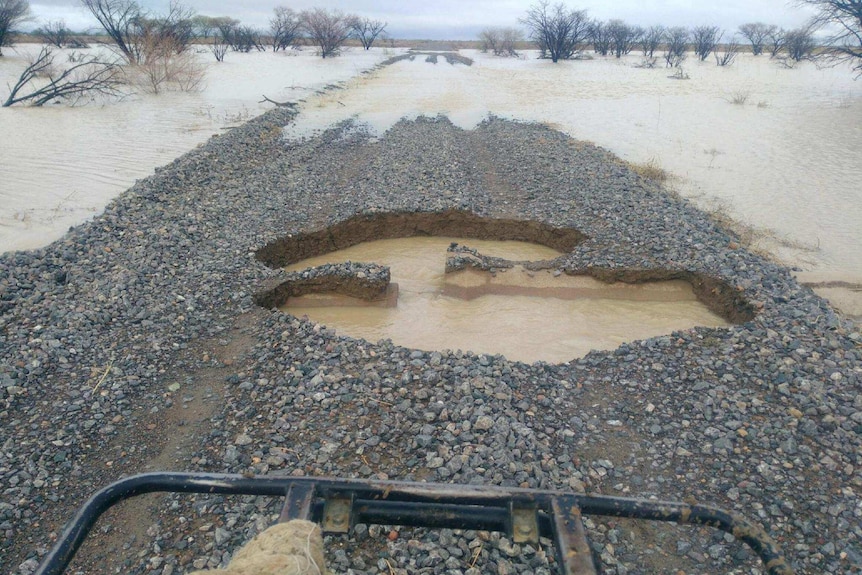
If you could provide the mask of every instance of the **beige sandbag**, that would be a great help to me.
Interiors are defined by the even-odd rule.
[[[288,522],[275,524],[257,535],[235,554],[226,569],[195,571],[187,575],[327,575],[324,561],[321,531],[318,525],[312,522],[303,520],[293,520]]]

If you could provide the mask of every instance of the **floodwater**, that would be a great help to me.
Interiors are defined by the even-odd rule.
[[[764,56],[741,55],[733,66],[724,68],[689,57],[683,68],[688,80],[670,79],[672,72],[664,68],[640,69],[641,56],[562,62],[536,61],[532,52],[522,59],[499,58],[473,51],[461,51],[476,60],[472,67],[425,63],[424,57],[402,62],[351,82],[349,90],[336,95],[324,94],[307,102],[299,119],[285,130],[288,137],[301,137],[350,117],[382,133],[402,117],[443,114],[465,130],[473,127],[490,114],[518,120],[542,122],[582,140],[591,141],[634,163],[651,163],[671,173],[671,187],[704,209],[722,211],[752,232],[753,247],[770,253],[781,262],[804,270],[799,279],[811,282],[837,281],[862,285],[862,104],[862,82],[855,82],[848,67],[820,69],[808,61],[789,69]],[[839,288],[844,311],[862,315],[862,292]]]
[[[264,95],[276,101],[295,101],[370,68],[396,52],[374,48],[370,51],[350,50],[341,58],[321,60],[312,50],[252,54],[228,53],[225,62],[218,63],[205,51],[195,55],[207,70],[200,92],[169,92],[153,95],[139,91],[123,100],[78,106],[49,105],[39,108],[21,107],[0,108],[0,133],[4,134],[0,159],[0,251],[41,247],[59,238],[69,228],[101,212],[111,199],[142,178],[220,132],[240,124],[274,106],[261,102]],[[0,64],[0,102],[6,101],[7,90],[26,65],[26,57],[37,54],[41,46],[30,44],[4,49]],[[56,62],[62,62],[72,50],[59,50]]]
[[[468,270],[445,274],[446,250],[453,241],[478,250],[483,254],[518,261],[548,260],[560,254],[544,246],[521,242],[498,242],[469,239],[416,237],[369,242],[292,264],[287,270],[298,270],[318,265],[348,261],[372,263],[390,266],[392,282],[398,285],[397,306],[376,306],[344,296],[305,296],[287,301],[282,310],[323,324],[341,334],[373,341],[390,338],[397,345],[426,350],[457,349],[479,353],[502,354],[512,360],[565,362],[594,350],[614,349],[624,342],[651,337],[697,326],[726,326],[726,322],[697,301],[689,284],[679,281],[632,285],[619,283],[605,284],[588,277],[555,276],[549,271],[529,272],[519,267],[491,274]]]

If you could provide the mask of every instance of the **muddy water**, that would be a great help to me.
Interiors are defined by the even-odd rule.
[[[396,307],[370,306],[346,297],[310,296],[289,300],[281,310],[327,325],[342,334],[374,341],[388,338],[399,345],[426,350],[459,349],[482,353],[502,354],[513,360],[564,362],[593,350],[612,349],[627,341],[647,338],[697,326],[721,326],[727,324],[699,303],[686,282],[658,282],[644,285],[606,284],[584,277],[554,276],[550,271],[529,272],[519,267],[492,275],[472,271],[444,274],[447,247],[454,241],[479,250],[483,254],[521,261],[552,259],[560,254],[543,246],[520,242],[498,242],[451,238],[408,238],[370,242],[296,263],[287,269],[294,270],[322,264],[348,261],[373,262],[391,267],[392,282],[399,284]]]
[[[0,133],[16,137],[4,137],[0,157],[0,251],[40,247],[60,237],[69,228],[101,212],[109,200],[161,165],[166,164],[209,138],[273,107],[261,102],[263,94],[277,101],[291,101],[308,96],[328,84],[346,80],[391,55],[379,49],[348,51],[343,58],[322,60],[310,51],[249,54],[229,53],[225,61],[217,64],[207,51],[196,55],[207,73],[200,91],[188,93],[168,92],[151,96],[132,84],[125,89],[131,94],[124,100],[76,106],[48,105],[40,108],[20,107],[0,108]],[[29,44],[4,49],[0,64],[0,102],[6,99],[6,85],[11,85],[41,46]],[[56,61],[63,62],[72,50],[61,50]],[[99,48],[77,52],[96,53]]]

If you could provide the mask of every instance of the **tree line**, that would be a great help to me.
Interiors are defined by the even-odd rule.
[[[676,27],[652,26],[647,28],[630,25],[620,19],[602,21],[590,19],[586,10],[573,9],[562,3],[552,5],[545,0],[531,6],[520,22],[527,29],[529,38],[540,51],[540,57],[556,61],[574,58],[591,47],[595,53],[605,56],[611,54],[618,58],[640,49],[646,58],[653,59],[660,48],[664,48],[664,59],[667,66],[679,66],[689,51],[702,61],[714,54],[717,65],[730,65],[743,47],[740,37],[745,40],[755,56],[766,53],[773,57],[785,57],[793,61],[816,58],[833,62],[849,62],[857,76],[862,75],[862,2],[855,0],[799,0],[800,4],[816,8],[817,16],[805,25],[791,30],[759,22],[743,24],[730,36],[718,26]],[[498,55],[517,55],[513,45],[523,37],[508,31],[509,42],[503,41],[503,28],[487,28],[480,33],[479,38],[483,50],[491,50]],[[830,33],[819,43],[814,34],[822,29]]]
[[[172,0],[166,13],[154,13],[146,10],[134,0],[78,0],[99,23],[116,57],[72,52],[66,55],[69,61],[65,66],[56,65],[54,48],[84,48],[86,44],[79,35],[73,34],[62,21],[50,21],[33,32],[46,44],[38,55],[30,59],[26,68],[13,86],[3,106],[24,103],[39,106],[58,98],[73,102],[96,95],[123,96],[123,86],[132,82],[145,91],[153,94],[168,89],[191,91],[200,88],[206,70],[189,48],[196,43],[205,45],[219,62],[223,61],[229,50],[240,52],[263,51],[269,47],[276,52],[304,45],[314,45],[322,58],[337,56],[346,41],[355,37],[367,51],[385,31],[387,23],[334,10],[319,8],[298,12],[283,6],[275,7],[267,30],[259,30],[234,18],[200,15],[177,0]],[[0,0],[0,47],[9,44],[12,29],[30,18],[29,0]]]
[[[215,17],[200,14],[176,0],[171,2],[166,13],[160,14],[146,10],[135,0],[79,0],[79,4],[92,14],[115,49],[129,64],[140,64],[157,52],[182,53],[193,43],[206,43],[220,62],[228,51],[245,52],[270,48],[275,51],[306,45],[315,46],[323,58],[337,55],[347,40],[357,39],[364,49],[368,49],[385,33],[387,22],[338,11],[318,8],[298,12],[284,6],[275,7],[267,29],[244,25],[238,20],[227,16]],[[31,19],[29,0],[0,0],[0,47],[8,45],[15,27]],[[73,33],[61,19],[45,23],[33,33],[45,43],[55,47],[85,47],[80,34]]]

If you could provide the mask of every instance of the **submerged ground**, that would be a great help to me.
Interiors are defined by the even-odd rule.
[[[29,573],[74,508],[93,490],[123,475],[157,469],[327,475],[558,488],[709,502],[742,512],[768,529],[801,573],[850,573],[862,563],[859,492],[862,486],[862,335],[784,269],[748,252],[702,213],[663,192],[603,150],[538,125],[489,120],[466,132],[443,118],[403,121],[376,138],[346,124],[305,140],[285,142],[281,135],[292,114],[275,110],[210,142],[135,185],[97,217],[43,250],[0,255],[0,482],[1,571]],[[610,278],[684,277],[699,286],[701,297],[738,324],[728,328],[701,328],[634,343],[559,365],[514,363],[505,358],[456,351],[424,352],[336,336],[323,326],[255,305],[254,295],[281,274],[261,262],[261,248],[289,235],[311,232],[359,215],[372,221],[384,213],[466,212],[482,218],[530,220],[584,235],[559,265],[561,271]],[[153,498],[133,503],[106,518],[73,572],[171,573],[224,563],[234,548],[271,521],[279,506],[250,500]],[[548,572],[548,552],[484,533],[403,531],[396,537],[372,527],[353,540],[329,540],[328,563],[334,572],[477,573]],[[745,548],[705,529],[646,528],[622,521],[589,521],[590,535],[607,573],[716,572],[752,573],[761,568]]]

